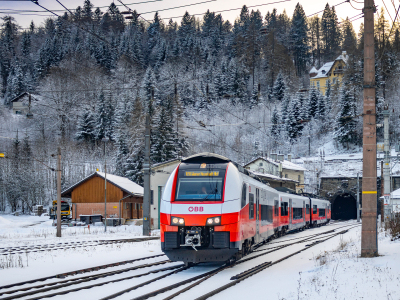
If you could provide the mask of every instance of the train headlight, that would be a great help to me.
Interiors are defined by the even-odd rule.
[[[171,225],[184,225],[185,223],[184,219],[182,218],[176,217],[172,217],[171,220]]]
[[[221,223],[221,218],[219,215],[218,217],[208,218],[206,222],[206,225],[210,226],[215,225],[220,225]]]

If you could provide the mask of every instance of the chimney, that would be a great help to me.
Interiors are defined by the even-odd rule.
[[[284,154],[279,154],[278,157],[278,161],[284,161]]]
[[[291,154],[288,154],[288,159],[286,159],[290,162],[291,162],[292,156]]]
[[[270,156],[272,160],[276,161],[277,159],[277,154],[275,153],[271,153],[271,156]]]
[[[342,51],[342,56],[345,56],[343,57],[347,56],[347,51]]]

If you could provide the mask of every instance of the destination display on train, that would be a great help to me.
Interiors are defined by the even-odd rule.
[[[185,175],[189,177],[206,176],[210,177],[215,176],[219,176],[219,171],[203,172],[198,172],[188,171],[184,173],[186,174]]]

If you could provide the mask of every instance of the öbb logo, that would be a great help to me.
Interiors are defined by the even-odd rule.
[[[202,206],[198,207],[197,206],[193,207],[190,207],[188,208],[189,212],[203,212],[203,208]]]

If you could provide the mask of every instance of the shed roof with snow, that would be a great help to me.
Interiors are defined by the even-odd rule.
[[[107,174],[100,172],[94,172],[94,173],[83,179],[62,192],[61,195],[63,197],[67,197],[67,198],[71,197],[73,190],[92,179],[98,177],[104,180],[106,178],[107,182],[113,185],[119,189],[124,193],[124,196],[128,195],[131,196],[143,197],[144,190],[143,187],[130,180],[127,178],[111,174]]]

